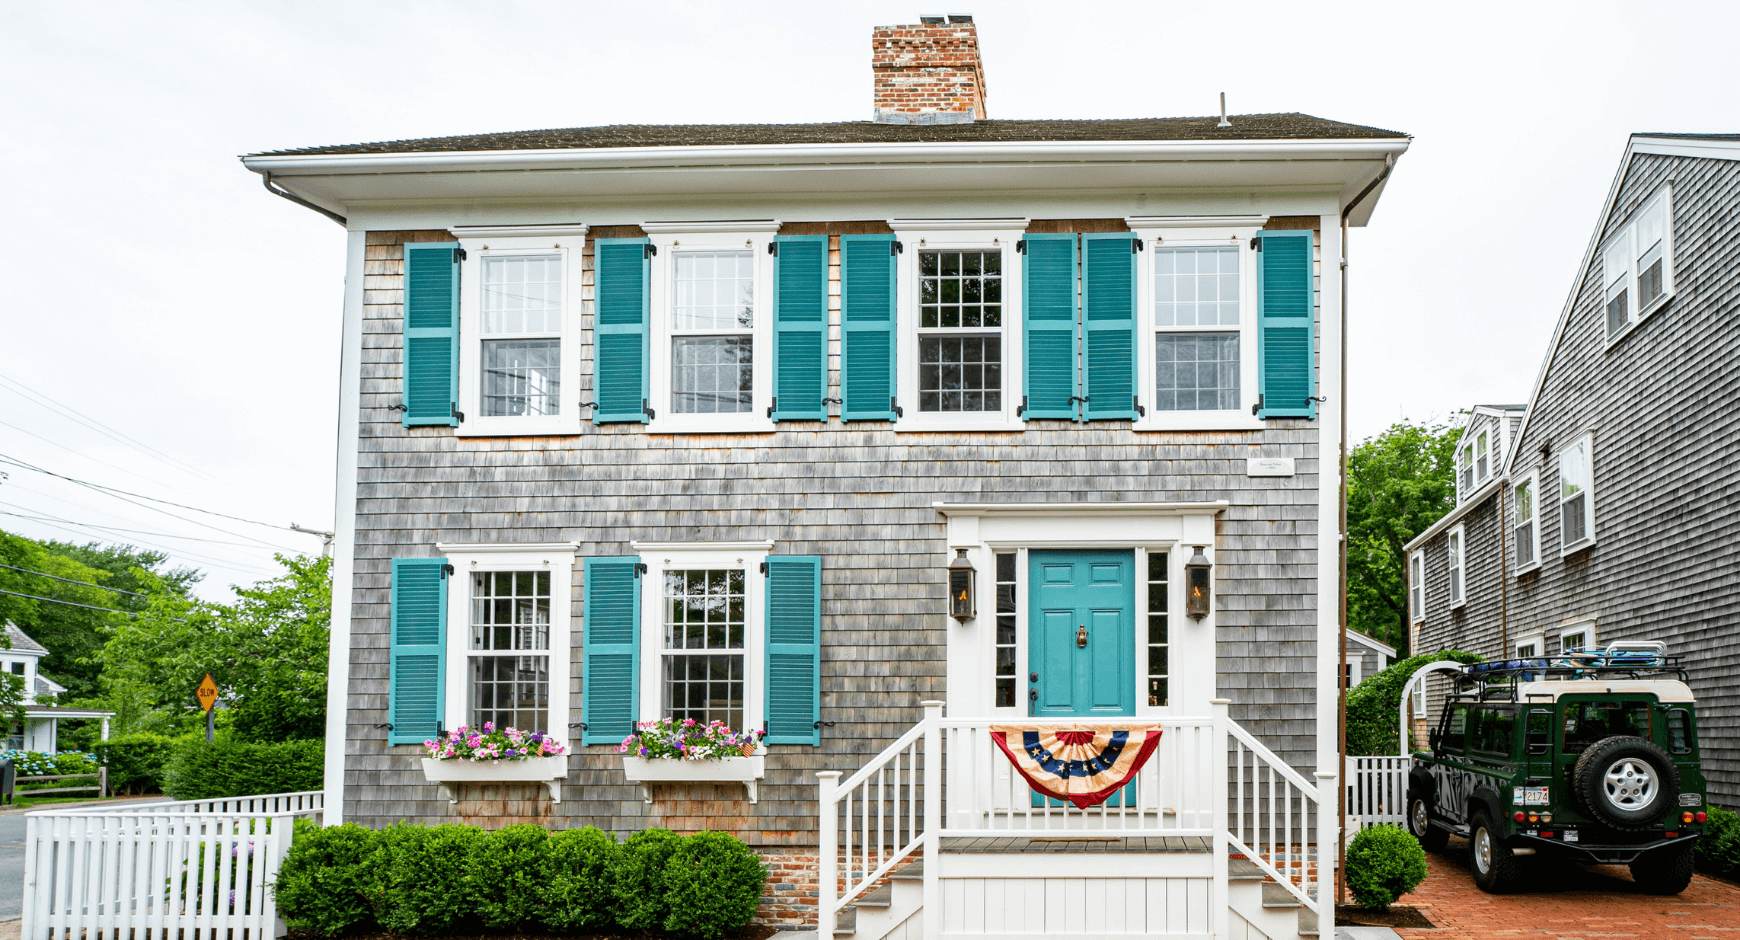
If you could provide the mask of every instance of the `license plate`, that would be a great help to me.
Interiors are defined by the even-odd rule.
[[[1577,831],[1571,830],[1564,831],[1563,841],[1570,843],[1575,843],[1579,841],[1579,835]]]
[[[1525,789],[1525,805],[1549,805],[1549,789],[1546,787],[1529,787]]]

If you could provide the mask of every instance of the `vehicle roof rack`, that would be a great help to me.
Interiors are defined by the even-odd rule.
[[[1465,665],[1453,677],[1452,699],[1486,701],[1517,701],[1518,683],[1543,680],[1568,680],[1606,678],[1646,679],[1671,677],[1683,682],[1689,681],[1686,671],[1680,664],[1681,657],[1667,655],[1665,642],[1652,641],[1615,643],[1603,648],[1573,648],[1553,657],[1531,657]]]

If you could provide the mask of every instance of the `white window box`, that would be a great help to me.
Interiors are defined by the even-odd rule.
[[[745,786],[749,802],[753,804],[758,802],[758,781],[764,777],[765,758],[759,755],[751,757],[735,757],[716,760],[680,760],[663,758],[651,759],[629,756],[623,756],[623,767],[627,780],[641,785],[645,803],[653,802],[648,784],[674,782],[742,782]]]
[[[458,802],[457,783],[474,783],[534,782],[547,784],[553,803],[561,803],[561,785],[567,774],[567,755],[558,755],[515,760],[474,761],[461,759],[447,760],[421,759],[425,778],[440,785],[452,804]]]

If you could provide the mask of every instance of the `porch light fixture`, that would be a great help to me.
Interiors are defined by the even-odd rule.
[[[1194,546],[1195,554],[1186,562],[1186,613],[1193,619],[1200,621],[1208,615],[1210,607],[1211,583],[1210,577],[1211,563],[1203,553],[1203,545]]]
[[[966,555],[966,548],[957,549],[957,556],[948,566],[949,603],[950,615],[960,622],[965,623],[975,617],[975,569]]]

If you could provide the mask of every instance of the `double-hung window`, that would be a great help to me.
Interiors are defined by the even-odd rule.
[[[1456,526],[1450,530],[1447,539],[1447,551],[1450,606],[1453,608],[1461,606],[1465,601],[1465,532],[1463,526]]]
[[[1457,483],[1460,499],[1467,499],[1474,491],[1474,465],[1473,446],[1471,442],[1459,447],[1457,455]]]
[[[737,731],[763,727],[768,690],[764,680],[766,633],[764,607],[767,577],[760,569],[769,552],[767,543],[734,543],[724,548],[645,543],[635,543],[649,569],[642,577],[640,719],[692,719],[701,724],[719,720]]]
[[[1477,484],[1485,482],[1489,475],[1491,452],[1489,441],[1492,436],[1491,432],[1483,429],[1476,436],[1475,449],[1475,476]]]
[[[1559,454],[1559,498],[1561,555],[1568,554],[1594,544],[1592,444],[1592,433],[1584,433]]]
[[[1536,503],[1538,490],[1538,475],[1532,472],[1512,485],[1511,512],[1515,565],[1516,573],[1521,574],[1539,567],[1539,527]]]
[[[1019,430],[1023,425],[1017,414],[1022,401],[1022,260],[1016,249],[1026,221],[1019,219],[980,220],[893,220],[896,337],[894,393],[901,413],[893,428],[897,431],[974,430]],[[848,348],[842,362],[846,398],[851,399],[852,370],[857,367]],[[878,242],[857,247],[865,261],[883,250]],[[853,328],[856,321],[847,297],[843,328]]]
[[[1602,250],[1602,298],[1607,337],[1611,342],[1632,325],[1658,308],[1673,290],[1672,204],[1670,187],[1664,185],[1651,195],[1624,224],[1610,235]]]
[[[1422,552],[1416,551],[1409,556],[1409,603],[1412,621],[1419,622],[1425,620],[1424,589],[1424,558]]]

